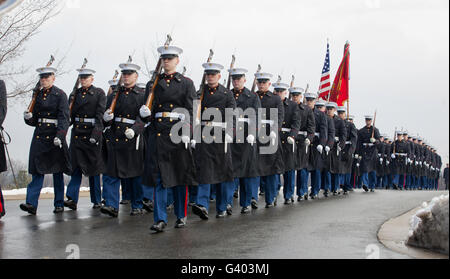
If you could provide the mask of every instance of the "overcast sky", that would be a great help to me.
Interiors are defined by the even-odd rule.
[[[363,115],[378,113],[376,125],[382,132],[394,136],[394,127],[403,127],[412,133],[424,136],[442,155],[444,162],[448,162],[449,144],[448,136],[449,132],[449,2],[445,0],[322,0],[318,1],[266,0],[253,1],[231,0],[226,1],[210,0],[154,0],[150,1],[138,0],[71,0],[66,2],[63,12],[42,27],[41,32],[27,43],[27,51],[19,62],[36,68],[45,65],[51,53],[56,53],[56,59],[69,49],[66,69],[77,69],[85,56],[89,59],[88,67],[97,70],[96,85],[105,89],[119,63],[125,62],[129,54],[134,54],[134,62],[144,66],[144,51],[148,56],[148,61],[152,68],[156,65],[155,48],[162,44],[167,34],[172,32],[173,44],[184,49],[180,66],[187,66],[187,74],[198,85],[201,79],[202,68],[211,47],[215,52],[214,61],[228,67],[233,53],[237,56],[236,67],[245,67],[253,73],[260,63],[264,71],[281,76],[289,84],[292,73],[296,75],[296,86],[306,87],[307,82],[313,92],[318,88],[326,52],[326,40],[330,39],[331,70],[333,79],[343,55],[344,44],[348,40],[351,45],[350,111],[356,116],[357,127],[361,128],[364,122]],[[14,139],[9,149],[13,157],[27,162],[33,128],[24,125],[22,114],[28,105],[28,101],[10,106],[5,126]],[[59,78],[55,84],[69,94],[76,78],[76,71]],[[142,74],[139,82],[148,82]],[[251,87],[252,77],[246,86]]]

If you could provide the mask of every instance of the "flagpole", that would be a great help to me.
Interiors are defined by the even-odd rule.
[[[328,95],[327,102],[329,103],[331,95],[332,88],[331,88]],[[329,50],[329,38],[327,38],[327,46]],[[330,62],[330,79],[331,77],[331,60]],[[331,82],[331,79],[330,80]]]
[[[350,111],[349,107],[350,93],[350,62],[349,60],[348,67],[349,74],[348,85],[348,90],[347,107],[347,122],[349,119]],[[347,40],[346,45],[349,45],[349,41],[348,42]],[[344,54],[345,56],[345,51],[347,50],[344,50]],[[348,52],[350,51],[349,49]]]

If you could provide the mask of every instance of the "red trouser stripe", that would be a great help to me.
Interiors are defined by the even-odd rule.
[[[3,211],[3,207],[2,200],[3,196],[0,188],[0,213],[4,212]]]
[[[187,212],[188,198],[188,187],[186,184],[186,194],[184,207],[185,217],[187,216]]]

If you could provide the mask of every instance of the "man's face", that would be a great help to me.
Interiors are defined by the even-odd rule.
[[[80,82],[82,87],[84,88],[88,88],[93,84],[94,78],[91,74],[90,76],[80,76]]]
[[[316,100],[312,98],[307,98],[306,101],[306,103],[310,109],[314,109]]]
[[[295,103],[300,104],[302,101],[302,95],[300,94],[292,95],[291,93],[292,99],[292,101],[297,102]]]
[[[136,83],[138,78],[138,74],[135,72],[131,73],[127,72],[122,74],[123,76],[123,82],[125,86],[125,87],[130,88],[128,87],[133,87]]]
[[[40,79],[40,83],[43,88],[47,89],[52,87],[55,81],[55,76],[53,73],[52,75],[46,76],[41,76]]]
[[[330,107],[326,109],[327,111],[327,115],[332,118],[334,117],[336,110],[337,109],[333,108]]]
[[[345,120],[346,118],[346,113],[345,112],[342,112],[338,113],[338,115],[340,119]]]
[[[289,92],[285,89],[275,89],[274,92],[275,95],[278,95],[283,101],[287,96],[287,92]]]
[[[367,127],[373,126],[372,125],[372,120],[370,119],[366,119],[365,122]]]
[[[322,106],[318,107],[318,111],[319,110],[322,112],[326,112],[326,107],[325,106]]]
[[[221,74],[219,73],[207,73],[206,78],[208,85],[214,87],[218,85],[221,78]]]
[[[271,87],[271,83],[270,81],[262,80],[258,80],[257,83],[258,90],[262,92],[266,92],[269,91],[270,85]]]
[[[403,135],[398,135],[398,140],[401,141],[403,140]]]
[[[232,76],[232,80],[233,88],[234,88],[238,90],[242,90],[244,88],[246,81],[246,77],[244,76],[237,76],[239,77]]]
[[[179,57],[170,57],[168,58],[164,58],[162,59],[163,63],[164,72],[167,73],[171,73],[175,72],[177,67],[179,63]]]

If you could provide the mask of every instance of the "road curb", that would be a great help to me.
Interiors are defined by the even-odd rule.
[[[397,217],[391,219],[384,223],[380,228],[377,234],[377,237],[380,243],[381,243],[387,248],[394,251],[411,257],[417,259],[449,259],[448,255],[441,254],[430,250],[405,245],[406,239],[407,241],[410,226],[409,222],[411,218],[421,207],[417,207]]]

